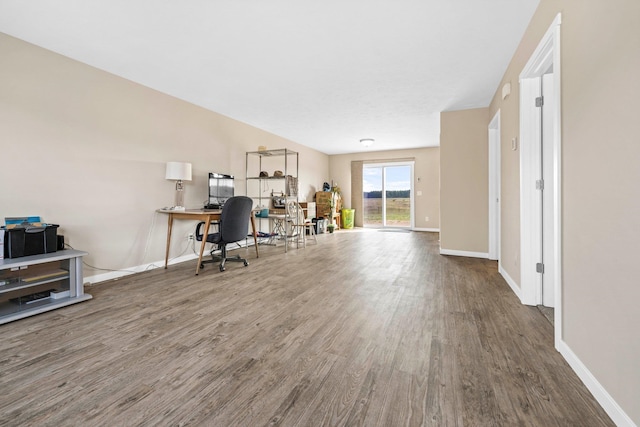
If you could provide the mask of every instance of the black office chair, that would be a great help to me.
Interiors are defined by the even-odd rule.
[[[238,242],[246,238],[248,234],[248,226],[253,205],[252,199],[245,196],[236,196],[228,199],[223,206],[218,228],[217,232],[206,235],[206,241],[218,245],[211,252],[212,260],[207,262],[213,262],[220,261],[219,268],[221,272],[225,270],[225,265],[226,261],[243,262],[246,267],[248,264],[247,260],[237,255],[234,257],[227,257],[227,244]],[[200,222],[196,228],[195,236],[197,241],[202,241],[203,237],[201,229],[205,222]],[[213,253],[220,250],[220,254]]]

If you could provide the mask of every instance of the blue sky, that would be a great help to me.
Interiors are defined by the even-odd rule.
[[[386,186],[386,190],[410,190],[410,166],[386,166],[386,177],[387,181]],[[382,167],[363,167],[363,191],[365,192],[381,190],[382,176]]]

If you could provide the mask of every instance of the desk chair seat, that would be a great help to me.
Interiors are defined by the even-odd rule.
[[[237,255],[234,257],[227,257],[227,244],[239,242],[247,237],[248,233],[248,228],[253,202],[251,198],[244,196],[236,196],[228,199],[223,206],[217,232],[210,233],[204,238],[201,229],[205,222],[201,222],[197,225],[195,234],[196,240],[201,241],[205,238],[207,242],[217,245],[210,253],[212,259],[202,263],[220,261],[219,268],[221,272],[225,270],[226,261],[243,262],[244,266],[248,266],[247,260]],[[220,254],[215,254],[216,251],[220,251]]]

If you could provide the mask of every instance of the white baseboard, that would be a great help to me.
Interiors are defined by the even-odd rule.
[[[440,232],[440,229],[438,228],[412,228],[412,231],[432,232]]]
[[[488,253],[474,252],[468,251],[452,250],[440,248],[440,254],[443,255],[461,256],[464,257],[483,258],[488,259]]]
[[[518,285],[503,268],[502,265],[499,265],[499,272],[516,295],[521,302],[522,302],[521,291],[520,287]]]
[[[130,267],[125,269],[113,271],[85,277],[84,279],[84,283],[96,283],[116,279],[133,274],[157,268],[164,267],[164,260],[158,261],[142,265]],[[169,260],[168,264],[171,265],[191,260],[199,258],[194,253]]]
[[[620,427],[638,427],[633,421],[615,401],[587,368],[564,341],[560,340],[558,344],[558,349],[570,366],[582,381],[616,425]]]
[[[164,267],[164,260],[158,261],[142,265],[135,266],[122,269],[85,277],[83,282],[91,284],[116,279],[133,274],[157,268]],[[169,260],[168,265],[178,264],[187,261],[193,260],[198,258],[197,254],[190,254],[171,259]],[[243,241],[237,242],[238,246],[241,248],[254,245],[253,240]],[[234,246],[228,249],[230,251],[240,248]],[[196,250],[199,250],[199,241],[195,246]],[[208,250],[203,254],[203,258],[208,254]]]

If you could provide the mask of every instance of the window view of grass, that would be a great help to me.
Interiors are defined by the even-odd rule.
[[[395,190],[386,192],[386,225],[393,227],[410,227],[410,190]],[[364,212],[364,224],[374,226],[383,226],[382,208],[383,202],[381,191],[363,192]]]

